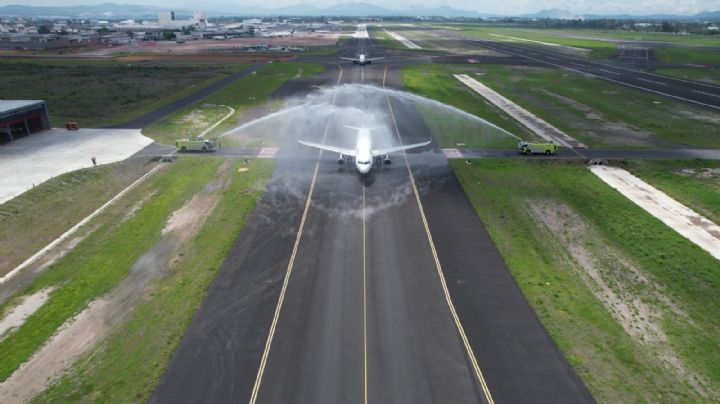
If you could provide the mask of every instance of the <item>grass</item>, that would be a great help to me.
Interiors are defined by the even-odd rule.
[[[168,216],[193,195],[202,189],[218,167],[220,160],[188,158],[180,160],[152,178],[131,193],[137,197],[145,196],[149,199],[141,208],[125,221],[119,220],[108,221],[96,231],[93,236],[82,241],[70,252],[22,290],[20,294],[29,294],[49,286],[57,286],[45,305],[27,319],[19,329],[0,342],[0,380],[5,380],[19,365],[27,360],[64,322],[84,309],[90,301],[108,292],[126,275],[137,258],[157,241]],[[6,306],[15,303],[12,299],[0,307],[0,312],[4,311]]]
[[[686,68],[667,68],[654,70],[654,73],[683,79],[709,83],[718,85],[720,82],[720,67],[708,67],[704,68],[692,67]]]
[[[11,95],[15,99],[46,99],[51,119],[56,126],[68,121],[76,121],[82,126],[106,126],[125,122],[196,91],[235,72],[244,66],[167,66],[155,65],[149,66],[110,64],[86,64],[80,65],[48,64],[0,63],[0,75],[3,79],[0,83],[0,94]]]
[[[251,107],[270,103],[273,94],[286,82],[296,77],[305,77],[321,73],[324,69],[323,65],[301,62],[285,62],[265,65],[254,74],[249,75],[214,93],[203,99],[202,102],[207,103],[230,106],[236,109],[236,114],[221,124],[206,136],[210,137],[224,132],[237,124],[237,120]],[[223,144],[225,144],[228,139],[224,139]]]
[[[604,41],[610,40],[639,41],[650,41],[697,45],[720,46],[720,39],[715,35],[680,34],[672,33],[617,30],[596,29],[588,28],[581,29],[569,28],[564,29],[552,28],[532,28],[508,24],[440,24],[446,26],[450,26],[464,30],[483,30],[501,29],[527,32],[560,37],[572,37],[589,38]]]
[[[300,62],[284,62],[265,65],[254,73],[240,79],[220,90],[187,107],[175,112],[144,129],[142,133],[160,142],[169,144],[179,137],[199,134],[212,125],[227,114],[227,108],[207,107],[211,105],[220,105],[233,107],[237,112],[205,136],[214,137],[224,132],[229,128],[236,125],[238,120],[249,108],[270,103],[272,94],[286,82],[296,77],[304,77],[321,73],[325,69],[322,65]],[[231,145],[231,139],[223,139],[223,145]]]
[[[631,160],[624,163],[623,167],[670,196],[716,223],[720,223],[720,162],[713,160],[679,160],[675,161],[655,160]]]
[[[716,304],[720,288],[720,273],[715,259],[607,186],[582,165],[573,163],[506,159],[473,160],[470,166],[459,160],[451,163],[472,203],[485,224],[524,294],[562,351],[588,385],[598,402],[697,402],[706,401],[679,374],[670,370],[654,344],[632,339],[586,285],[581,276],[583,265],[573,260],[567,246],[558,241],[558,235],[549,231],[528,208],[536,201],[546,201],[551,206],[568,205],[593,232],[594,237],[584,240],[589,250],[617,252],[642,273],[688,317],[675,314],[675,310],[649,298],[646,292],[651,285],[633,280],[637,287],[633,296],[663,312],[662,326],[668,337],[668,344],[681,359],[686,369],[701,376],[706,382],[705,389],[717,392],[720,387],[720,307]],[[617,274],[612,272],[603,276],[632,278],[632,274]]]
[[[472,68],[461,66],[450,67],[442,65],[416,65],[403,67],[403,75],[405,88],[412,92],[458,108],[487,121],[517,136],[528,139],[535,139],[534,135],[523,126],[500,110],[487,102],[479,95],[453,77],[451,73],[465,73],[470,72]],[[443,147],[456,147],[458,143],[465,143],[467,147],[513,147],[517,142],[516,138],[500,135],[499,132],[451,115],[442,120],[438,119],[439,110],[434,112],[428,108],[419,108],[422,113],[436,140]]]
[[[185,330],[203,299],[211,282],[260,195],[263,185],[271,174],[274,164],[271,160],[257,159],[250,162],[250,171],[242,174],[233,174],[230,186],[203,227],[187,248],[185,253],[170,273],[154,282],[146,299],[134,307],[132,317],[99,346],[84,355],[70,371],[56,381],[51,387],[36,398],[35,402],[71,402],[98,401],[103,402],[146,401],[152,392],[180,341]],[[239,163],[235,163],[233,173],[237,170]]]
[[[705,110],[644,92],[598,79],[585,77],[579,74],[544,68],[516,67],[486,65],[469,67],[447,65],[434,69],[441,69],[448,75],[452,73],[468,73],[494,90],[590,147],[687,147],[720,148],[720,137],[716,136],[717,116]]]
[[[577,38],[551,35],[552,33],[544,30],[536,29],[537,30],[491,27],[487,27],[468,25],[461,25],[462,31],[467,34],[478,38],[496,41],[514,41],[529,44],[533,42],[521,41],[511,38],[518,38],[531,41],[535,41],[590,50],[587,56],[597,59],[605,59],[614,55],[617,50],[617,44],[613,42],[582,38]]]
[[[196,103],[189,107],[186,107],[171,114],[143,129],[143,134],[153,139],[158,142],[166,144],[173,144],[176,139],[197,136],[223,118],[230,112],[226,106],[204,103],[199,105]]]
[[[123,162],[78,170],[55,177],[0,205],[0,239],[4,240],[0,245],[0,273],[6,273],[86,217],[146,172],[152,167],[139,160],[128,160]]]
[[[657,59],[663,63],[684,64],[711,64],[720,65],[720,52],[713,50],[709,50],[689,48],[656,48],[655,51]]]
[[[336,45],[328,45],[326,46],[310,46],[306,51],[298,53],[298,56],[327,56],[336,54],[340,48]]]

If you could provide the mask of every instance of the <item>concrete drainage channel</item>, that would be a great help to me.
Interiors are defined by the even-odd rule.
[[[638,206],[716,258],[720,261],[720,226],[677,201],[661,191],[625,170],[621,168],[607,165],[607,160],[597,159],[591,159],[588,168],[609,186],[616,190]]]

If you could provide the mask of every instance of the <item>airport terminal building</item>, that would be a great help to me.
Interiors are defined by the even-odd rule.
[[[45,101],[41,100],[0,100],[0,144],[4,144],[24,136],[40,131],[50,129],[51,125]]]

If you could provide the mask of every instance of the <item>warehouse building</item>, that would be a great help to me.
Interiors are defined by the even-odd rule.
[[[41,100],[0,100],[0,144],[4,144],[14,140],[20,137],[26,136],[39,131],[50,129],[51,125],[45,101]]]

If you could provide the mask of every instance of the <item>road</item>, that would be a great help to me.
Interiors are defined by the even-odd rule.
[[[366,180],[336,164],[336,156],[309,150],[291,142],[281,145],[275,171],[269,185],[211,287],[207,297],[186,332],[151,400],[155,402],[194,402],[203,401],[280,403],[295,402],[329,403],[342,402],[521,402],[526,401],[589,402],[593,399],[531,310],[441,152],[436,148],[395,157],[393,166],[381,168]],[[342,91],[332,102],[337,108],[351,105],[375,112],[398,142],[411,143],[431,137],[414,106],[389,97],[380,91],[363,98]],[[399,71],[391,65],[379,63],[363,67],[347,64],[335,70],[337,75],[325,85],[356,83],[402,87]],[[334,117],[314,124],[304,136],[331,144],[344,141],[344,122]],[[351,43],[359,51],[373,44]]]

